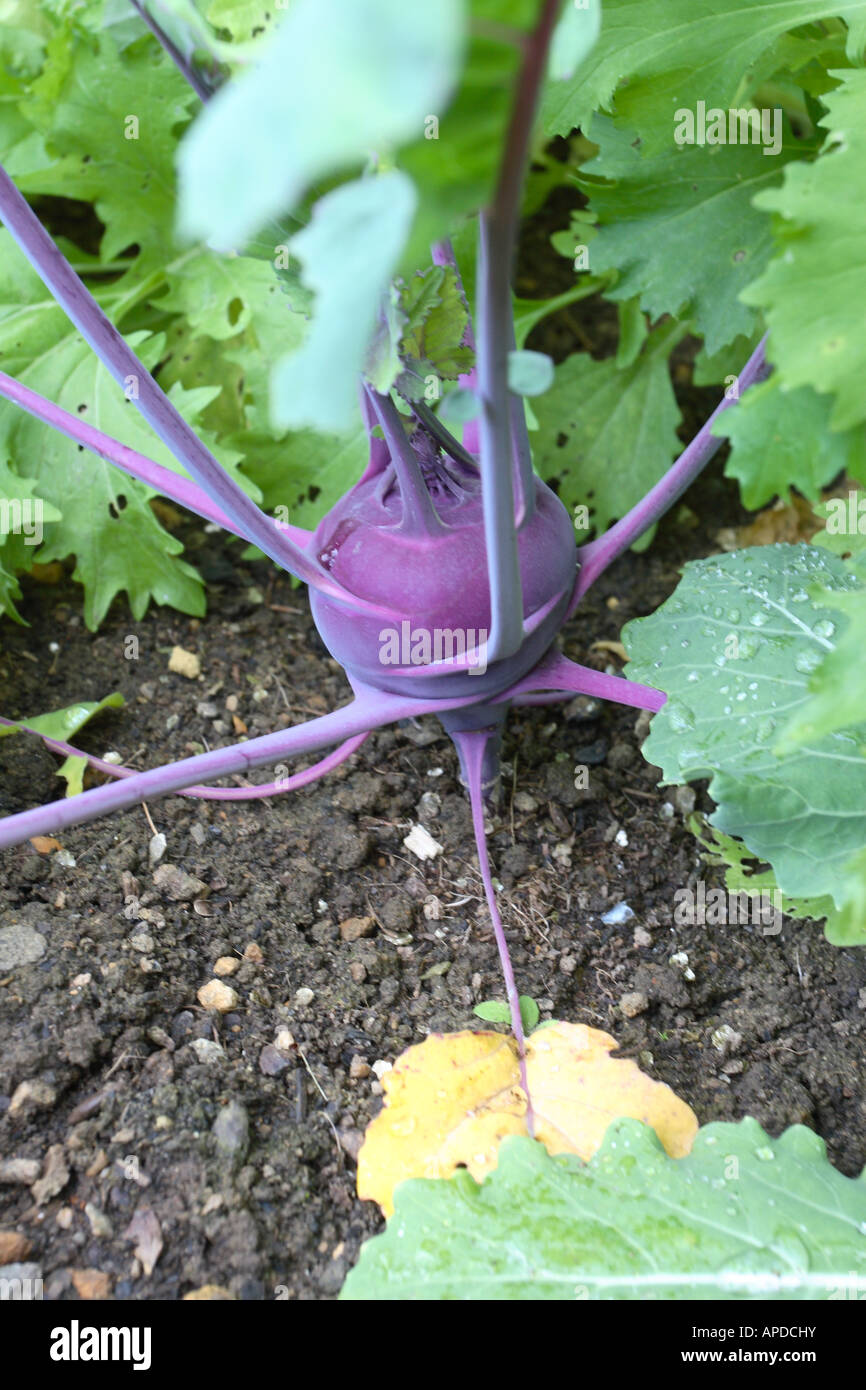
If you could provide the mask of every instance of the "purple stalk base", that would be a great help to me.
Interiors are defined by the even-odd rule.
[[[600,537],[581,547],[579,553],[581,568],[574,594],[567,616],[571,616],[582,596],[605,569],[666,513],[715,454],[725,440],[712,434],[712,424],[739,398],[726,396],[687,447],[659,482],[618,522]],[[770,370],[765,354],[767,335],[765,335],[738,376],[738,395],[767,376]]]
[[[245,787],[225,788],[198,786],[190,786],[178,790],[178,795],[199,799],[237,801],[264,799],[294,791],[319,779],[344,762],[362,746],[370,733],[363,732],[347,740],[323,759],[298,773],[275,782]],[[34,735],[42,740],[46,747],[62,756],[83,758],[92,769],[115,779],[129,778],[138,775],[135,770],[120,764],[111,763],[75,747],[67,742],[51,738],[24,722],[0,717],[0,725],[16,728],[22,732]]]
[[[499,911],[491,873],[484,826],[484,801],[482,789],[482,779],[486,748],[490,737],[498,740],[499,730],[495,728],[470,731],[453,732],[452,737],[457,747],[462,765],[466,772],[480,872],[490,913],[510,1010],[512,1031],[517,1044],[521,1083],[526,1098],[527,1108],[526,1121],[529,1134],[534,1138],[534,1120],[530,1093],[527,1079],[525,1041],[518,992],[503,925]]]

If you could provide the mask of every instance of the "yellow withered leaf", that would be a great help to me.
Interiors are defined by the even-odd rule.
[[[516,1045],[511,1037],[485,1032],[462,1032],[432,1036],[403,1053],[382,1080],[386,1107],[369,1126],[358,1158],[358,1191],[360,1198],[377,1201],[387,1217],[393,1212],[392,1192],[398,1183],[410,1177],[447,1177],[463,1164],[478,1182],[496,1166],[499,1143],[508,1135],[527,1133],[525,1096],[520,1084]],[[609,1056],[618,1044],[609,1034],[581,1025],[558,1023],[533,1032],[527,1043],[527,1077],[533,1104],[536,1136],[551,1153],[573,1152],[586,1161],[596,1152],[612,1119],[632,1117],[652,1125],[669,1155],[679,1158],[689,1151],[699,1124],[693,1112],[669,1087],[644,1075],[633,1061]]]

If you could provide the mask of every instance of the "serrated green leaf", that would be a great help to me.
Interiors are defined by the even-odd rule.
[[[546,480],[558,480],[560,498],[570,510],[577,504],[588,505],[597,533],[605,530],[611,521],[624,515],[663,474],[680,446],[675,432],[680,416],[669,377],[667,356],[686,327],[673,323],[654,330],[639,357],[625,370],[618,369],[614,358],[597,361],[584,354],[575,354],[556,367],[554,385],[535,405],[539,429],[532,439],[536,471]]]
[[[359,477],[368,460],[369,443],[359,416],[352,430],[338,436],[306,431],[292,432],[278,440],[262,435],[245,435],[226,441],[247,449],[245,470],[263,494],[262,506],[272,513],[276,507],[287,508],[287,519],[294,525],[313,527]]]
[[[709,776],[710,794],[718,805],[710,823],[745,842],[749,849],[772,867],[781,891],[795,897],[831,896],[840,911],[846,911],[861,888],[855,858],[866,846],[866,723],[856,723],[784,752],[782,740],[786,723],[807,707],[810,677],[839,642],[839,626],[809,594],[817,583],[846,601],[858,582],[839,559],[815,547],[777,545],[750,549],[688,564],[675,595],[651,616],[628,624],[622,637],[631,657],[626,674],[665,690],[669,700],[655,717],[643,753],[673,783]],[[860,921],[858,938],[866,943],[866,920]]]
[[[688,316],[705,340],[705,351],[713,354],[738,335],[751,335],[758,321],[754,310],[737,300],[739,294],[769,262],[772,251],[771,220],[752,205],[755,193],[780,181],[785,162],[804,153],[803,143],[787,138],[777,158],[767,158],[759,145],[669,145],[654,155],[636,146],[633,132],[617,129],[612,121],[600,117],[593,122],[593,139],[601,146],[597,157],[581,167],[577,180],[600,224],[592,246],[592,272],[618,271],[616,283],[606,294],[617,301],[637,297],[653,322],[665,313]]]
[[[810,501],[818,500],[822,491],[841,471],[866,480],[866,436],[861,428],[834,433],[830,426],[831,402],[808,386],[783,392],[781,377],[777,374],[747,391],[734,409],[726,411],[713,426],[713,434],[731,441],[732,451],[725,468],[726,475],[739,479],[744,506],[753,511],[778,496],[786,499],[793,486]]]
[[[542,112],[547,135],[566,135],[578,126],[591,135],[593,113],[615,109],[622,124],[640,133],[647,149],[662,150],[672,139],[676,110],[697,108],[698,100],[710,107],[735,108],[748,104],[750,78],[764,54],[784,31],[842,15],[852,21],[866,14],[865,0],[851,0],[840,10],[826,0],[706,0],[698,8],[689,0],[606,0],[603,6],[601,37],[572,83],[546,83]]]
[[[20,172],[18,182],[22,192],[51,194],[90,201],[106,228],[100,250],[107,261],[136,243],[147,265],[162,264],[173,240],[175,127],[188,121],[197,100],[167,56],[151,47],[131,49],[120,58],[112,41],[103,34],[95,50],[80,37],[73,40],[60,30],[49,45],[50,60],[22,109],[57,158],[49,167]]]
[[[866,344],[859,307],[866,293],[866,265],[861,254],[866,231],[866,70],[833,73],[842,85],[823,99],[828,109],[820,124],[829,131],[821,156],[814,162],[788,165],[782,187],[759,193],[756,206],[777,214],[775,229],[779,252],[761,277],[743,292],[744,302],[763,308],[771,331],[769,357],[780,369],[786,388],[809,386],[834,398],[830,426],[841,431],[866,419],[866,398],[861,387],[866,367]]]
[[[725,867],[725,885],[728,891],[765,895],[772,900],[776,893],[781,894],[781,912],[791,917],[818,920],[834,915],[836,911],[832,897],[796,898],[781,893],[775,875],[770,867],[755,868],[755,857],[744,843],[714,827],[696,813],[689,818],[689,828],[709,853],[702,856],[708,863]]]
[[[686,1157],[670,1159],[651,1128],[629,1118],[612,1124],[598,1153],[585,1166],[572,1156],[552,1158],[539,1143],[517,1136],[504,1141],[496,1170],[479,1186],[465,1170],[446,1180],[414,1179],[396,1188],[396,1210],[384,1233],[367,1242],[341,1293],[342,1300],[467,1300],[768,1299],[844,1298],[848,1289],[866,1290],[866,1180],[845,1177],[829,1164],[823,1140],[801,1125],[772,1140],[754,1120],[704,1125]]]
[[[272,374],[271,416],[275,429],[314,427],[334,432],[349,428],[356,411],[357,380],[376,321],[378,308],[404,243],[417,203],[414,187],[402,172],[393,172],[344,184],[317,202],[310,225],[291,239],[290,248],[302,263],[305,282],[316,292],[315,314],[302,348],[275,364]]]

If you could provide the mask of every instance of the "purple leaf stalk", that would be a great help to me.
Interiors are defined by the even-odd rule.
[[[510,284],[522,183],[541,78],[559,4],[544,0],[536,28],[524,45],[506,146],[492,202],[480,213],[476,367],[461,380],[479,393],[480,413],[458,442],[426,406],[414,405],[410,429],[392,397],[361,383],[361,409],[369,440],[369,461],[364,474],[312,532],[277,522],[262,512],[202,444],[90,295],[5,172],[0,168],[0,216],[28,260],[94,351],[130,397],[189,477],[176,474],[88,425],[0,372],[0,395],[158,492],[260,547],[274,562],[308,584],[315,623],[327,647],[345,670],[354,694],[348,705],[300,725],[139,773],[84,755],[93,768],[113,780],[78,795],[0,820],[0,849],[169,794],[240,801],[274,795],[311,783],[353,754],[372,730],[402,719],[435,712],[455,743],[471,805],[479,865],[500,959],[533,1132],[518,993],[491,873],[484,828],[484,802],[497,788],[501,735],[510,706],[545,704],[577,692],[656,712],[666,700],[660,691],[578,665],[556,651],[556,635],[593,581],[670,508],[722,443],[711,432],[712,423],[734,400],[726,398],[658,484],[604,535],[577,549],[571,519],[557,496],[534,475],[522,401],[507,389],[507,357],[514,340]],[[287,757],[332,750],[307,770],[266,785],[209,787]],[[739,376],[740,393],[768,372],[762,341]],[[432,251],[436,263],[455,265],[449,244],[440,242]],[[79,753],[69,744],[45,738],[46,745],[65,755]]]

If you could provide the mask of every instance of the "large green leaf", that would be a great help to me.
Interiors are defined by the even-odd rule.
[[[724,109],[746,106],[756,76],[763,73],[762,57],[786,30],[842,16],[861,20],[866,13],[866,0],[849,0],[840,7],[834,0],[704,0],[697,6],[690,0],[604,0],[601,37],[573,83],[548,84],[542,109],[547,133],[565,135],[578,126],[589,132],[594,111],[615,109],[622,124],[639,132],[648,149],[663,150],[672,140],[676,111],[684,109],[696,110],[698,101]]]
[[[668,353],[686,328],[674,323],[653,331],[636,361],[620,370],[614,359],[594,360],[587,354],[573,354],[556,368],[553,388],[532,404],[540,426],[532,441],[536,468],[544,479],[558,481],[560,497],[570,510],[576,505],[588,505],[592,525],[600,532],[622,515],[662,476],[680,446],[675,432],[680,418],[668,371]]]
[[[761,277],[743,293],[746,302],[763,308],[771,330],[769,356],[781,369],[786,387],[808,386],[834,397],[831,426],[841,430],[866,420],[866,395],[862,389],[866,363],[866,344],[861,307],[866,297],[866,260],[862,254],[866,233],[866,70],[836,73],[843,85],[823,98],[828,110],[820,123],[829,130],[824,150],[816,162],[788,165],[782,187],[761,192],[755,201],[758,207],[778,213],[775,231],[780,251]]]
[[[726,465],[726,474],[739,479],[744,506],[757,510],[777,495],[785,498],[792,486],[810,500],[817,501],[822,490],[841,472],[866,480],[866,435],[861,427],[833,432],[830,424],[831,404],[828,397],[819,395],[810,385],[783,392],[781,376],[774,374],[769,380],[749,388],[735,409],[727,410],[716,423],[712,432],[731,441],[732,451]]]
[[[743,840],[754,854],[771,865],[782,892],[798,897],[831,896],[843,917],[827,922],[832,939],[866,942],[866,919],[850,912],[864,884],[857,858],[866,848],[866,708],[862,721],[806,741],[792,749],[783,736],[784,726],[808,705],[811,676],[838,644],[845,618],[832,616],[809,593],[818,584],[847,604],[858,582],[840,559],[817,547],[778,545],[749,549],[688,564],[675,595],[649,617],[629,623],[622,636],[630,655],[628,677],[660,687],[670,698],[655,718],[642,751],[671,784],[709,776],[711,795],[718,805],[710,823]]]
[[[106,229],[100,248],[107,261],[135,244],[149,266],[162,264],[173,241],[175,182],[173,162],[178,126],[186,123],[197,100],[166,55],[137,45],[120,57],[113,43],[104,35],[95,50],[91,42],[60,29],[49,45],[49,61],[22,108],[56,158],[50,166],[27,171],[20,156],[18,183],[23,192],[50,194],[92,202]]]
[[[752,333],[758,320],[754,310],[737,301],[739,292],[766,266],[772,252],[771,220],[752,205],[755,193],[780,181],[784,162],[803,153],[803,144],[787,139],[778,158],[765,158],[757,145],[668,145],[658,153],[644,153],[631,132],[617,129],[611,120],[600,118],[593,123],[593,139],[601,145],[597,158],[582,166],[577,181],[602,225],[589,253],[593,274],[616,269],[619,277],[607,296],[624,300],[637,296],[653,321],[665,313],[688,315],[705,341],[705,352],[714,353],[738,335]]]
[[[504,1140],[497,1168],[481,1186],[464,1170],[447,1180],[414,1179],[397,1187],[394,1213],[385,1233],[366,1242],[341,1294],[341,1299],[381,1300],[700,1300],[844,1298],[849,1290],[866,1290],[866,1181],[844,1177],[828,1163],[824,1141],[805,1127],[795,1126],[771,1140],[755,1120],[708,1124],[699,1131],[689,1156],[670,1159],[651,1128],[628,1118],[612,1124],[598,1153],[585,1165],[573,1156],[551,1157],[542,1145],[520,1136]]]
[[[179,223],[184,235],[203,238],[226,249],[238,247],[267,220],[293,207],[305,191],[319,178],[359,167],[372,151],[386,151],[421,135],[427,115],[443,111],[458,75],[463,35],[461,0],[441,0],[434,6],[408,6],[401,0],[296,0],[259,61],[250,72],[238,77],[210,101],[181,147]]]

